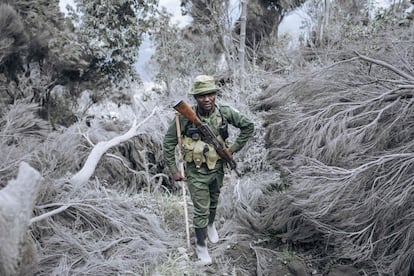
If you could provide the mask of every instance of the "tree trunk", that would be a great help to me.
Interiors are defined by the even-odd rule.
[[[241,0],[242,9],[241,18],[240,36],[239,55],[239,70],[240,90],[244,92],[245,84],[245,48],[246,32],[247,10],[248,0]]]
[[[33,250],[28,248],[27,239],[27,232],[31,215],[33,211],[41,176],[37,171],[24,162],[22,162],[19,167],[17,179],[11,180],[5,188],[0,191],[0,275],[8,276],[15,275],[19,275],[22,270],[26,268],[21,265],[29,263],[24,256],[33,258],[33,254],[26,254],[26,250]]]
[[[330,18],[330,0],[325,0],[324,3],[324,11],[320,28],[319,39],[319,45],[323,45],[324,37],[325,36],[326,36],[325,32],[327,31]]]

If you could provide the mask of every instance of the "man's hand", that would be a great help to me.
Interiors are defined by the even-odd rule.
[[[173,173],[172,176],[173,180],[176,181],[184,181],[187,179],[179,172],[175,172],[177,173]]]

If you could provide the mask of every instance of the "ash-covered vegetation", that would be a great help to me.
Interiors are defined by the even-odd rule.
[[[414,72],[413,68],[414,48],[406,39],[414,34],[411,28],[395,31],[387,37],[372,38],[369,43],[379,48],[367,56],[360,53],[361,49],[357,48],[342,59],[297,77],[291,77],[283,83],[273,83],[268,86],[255,108],[268,110],[266,117],[267,127],[266,143],[270,162],[282,172],[288,187],[284,193],[269,200],[269,208],[262,213],[263,221],[261,227],[264,231],[290,241],[300,248],[312,248],[312,252],[327,266],[333,262],[338,262],[353,266],[368,275],[412,275],[413,258],[412,233],[413,168],[412,137]],[[356,47],[351,44],[347,48]]]
[[[413,117],[414,61],[412,1],[395,1],[384,10],[375,10],[370,1],[248,1],[246,36],[241,36],[243,17],[234,25],[230,24],[234,9],[230,1],[182,1],[182,9],[195,20],[183,29],[169,23],[171,15],[155,8],[158,1],[77,1],[66,17],[59,11],[58,1],[17,1],[0,1],[0,275],[344,275],[412,275],[413,243]],[[206,73],[217,77],[221,86],[220,101],[231,105],[251,118],[256,126],[254,137],[236,157],[242,177],[228,171],[220,200],[217,224],[221,242],[208,246],[214,263],[205,267],[195,267],[194,248],[187,248],[181,187],[172,181],[162,159],[162,139],[167,126],[174,117],[172,106],[179,99],[186,99],[193,76]],[[155,70],[154,87],[146,90],[134,67],[144,34],[150,34],[156,51],[148,68]],[[305,24],[308,29],[295,44],[290,36],[278,36],[278,24],[289,12],[301,6],[314,20]]]

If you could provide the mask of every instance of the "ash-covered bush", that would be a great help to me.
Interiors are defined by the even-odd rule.
[[[16,171],[20,162],[24,161],[30,164],[38,170],[43,166],[37,156],[37,152],[42,146],[50,130],[50,125],[45,121],[39,118],[37,113],[38,109],[35,104],[21,102],[17,102],[9,106],[1,111],[0,118],[0,173],[0,187],[3,187]]]
[[[414,75],[411,64],[414,63],[413,46],[402,39],[408,35],[413,35],[412,29],[406,29],[403,37],[398,33],[383,42],[387,44],[378,52],[353,53],[349,58],[286,80],[282,83],[274,82],[266,90],[256,108],[267,110],[266,124],[267,128],[266,140],[269,162],[282,171],[283,180],[290,185],[284,193],[277,193],[271,196],[268,207],[263,213],[261,227],[265,232],[294,244],[303,249],[308,249],[320,264],[327,264],[321,269],[328,270],[331,263],[348,263],[370,275],[410,275],[410,266],[414,257],[412,212],[414,196],[412,181],[414,177],[413,128],[414,115],[413,111]]]

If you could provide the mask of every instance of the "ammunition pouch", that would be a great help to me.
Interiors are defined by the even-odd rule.
[[[200,139],[195,140],[190,137],[184,136],[182,142],[184,153],[184,160],[187,162],[194,162],[197,168],[200,168],[203,163],[207,163],[206,164],[209,170],[214,170],[217,162],[221,157],[218,154],[214,147],[206,143]]]
[[[206,144],[208,149],[204,154],[204,155],[206,158],[206,163],[209,170],[215,169],[216,164],[219,159],[221,158],[216,151],[213,146]]]

